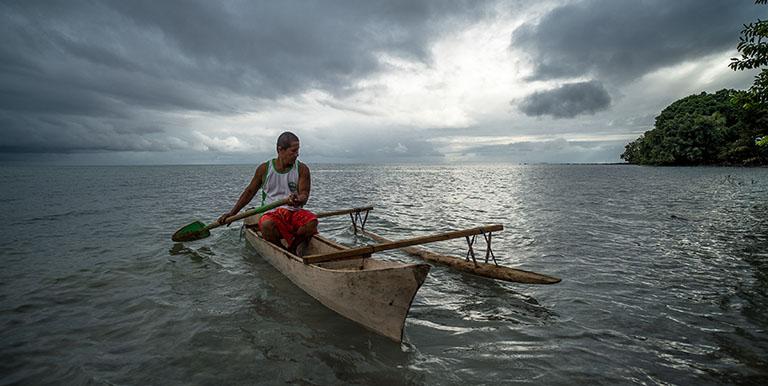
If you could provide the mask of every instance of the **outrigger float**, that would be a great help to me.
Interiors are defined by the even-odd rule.
[[[294,283],[325,306],[373,331],[397,342],[401,341],[406,317],[416,293],[424,282],[431,267],[429,264],[411,264],[373,258],[373,254],[387,250],[400,249],[409,255],[476,275],[506,281],[530,284],[554,284],[560,282],[560,278],[498,265],[491,247],[492,233],[503,229],[503,225],[497,224],[393,241],[365,229],[368,213],[373,210],[371,206],[319,213],[318,218],[349,214],[355,234],[365,235],[378,243],[359,247],[346,247],[319,235],[313,236],[303,256],[298,256],[285,249],[264,240],[255,225],[259,222],[257,214],[279,205],[273,204],[268,207],[253,209],[230,218],[245,219],[244,233],[249,244],[266,260]],[[464,237],[468,245],[468,250],[464,258],[438,254],[413,246]],[[208,226],[197,222],[180,229],[173,237],[173,241],[187,241],[207,237],[208,230],[222,225],[215,222]],[[486,243],[485,255],[478,258],[474,246],[479,234]]]

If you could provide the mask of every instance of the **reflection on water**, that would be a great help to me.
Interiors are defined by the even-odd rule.
[[[374,204],[367,227],[386,237],[396,239],[493,223],[503,223],[505,230],[494,235],[494,250],[501,263],[563,278],[554,286],[534,286],[492,281],[434,266],[413,304],[405,330],[406,342],[397,346],[322,307],[265,262],[240,239],[237,227],[213,230],[210,238],[189,243],[173,243],[168,239],[177,228],[193,220],[211,221],[232,204],[253,173],[253,166],[224,166],[1,168],[0,208],[6,219],[0,238],[4,266],[0,273],[0,361],[5,383],[173,383],[425,384],[537,382],[547,384],[601,383],[762,384],[768,376],[768,169],[714,168],[658,168],[588,165],[373,166],[367,165],[313,165],[312,209],[319,211]],[[320,231],[347,245],[372,243],[350,231],[348,217],[322,219]],[[463,239],[429,245],[435,251],[463,256],[466,248]],[[412,257],[390,250],[380,257],[415,263]]]

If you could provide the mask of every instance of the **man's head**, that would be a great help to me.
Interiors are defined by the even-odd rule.
[[[277,138],[277,149],[278,157],[284,165],[293,165],[299,154],[299,140],[297,136],[291,132],[285,131]]]

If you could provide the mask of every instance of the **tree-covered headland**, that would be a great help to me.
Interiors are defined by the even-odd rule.
[[[768,123],[768,110],[752,106],[749,110],[743,107],[743,101],[750,98],[749,92],[724,89],[712,94],[706,92],[681,99],[666,107],[655,120],[654,128],[626,146],[621,158],[632,164],[652,165],[768,165],[768,147],[757,144],[763,139]]]
[[[768,67],[768,21],[760,19],[743,27],[737,48],[742,57],[733,59],[729,65],[733,70],[761,69],[750,90],[742,91],[724,89],[712,94],[704,92],[683,98],[666,107],[655,120],[654,128],[626,146],[621,158],[631,164],[655,165],[768,165]],[[768,0],[756,0],[756,4],[767,4]]]

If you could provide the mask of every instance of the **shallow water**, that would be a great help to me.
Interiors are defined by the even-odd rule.
[[[542,286],[497,282],[435,266],[415,299],[405,327],[405,341],[401,346],[370,332],[324,308],[276,271],[240,239],[237,227],[214,230],[208,239],[183,244],[170,242],[172,232],[196,218],[208,223],[230,207],[253,173],[253,166],[73,167],[0,167],[0,206],[4,220],[0,237],[0,361],[1,383],[190,384],[493,384],[518,382],[548,384],[764,384],[768,374],[768,169],[716,168],[656,168],[610,165],[382,166],[363,165],[310,165],[314,174],[310,209],[321,211],[373,204],[367,227],[387,237],[401,238],[492,223],[503,223],[505,230],[494,235],[494,251],[502,264],[562,277],[561,284]],[[320,231],[347,245],[372,242],[352,234],[347,216],[322,220]],[[430,245],[436,251],[464,255],[463,240]],[[396,251],[381,254],[382,258],[411,262],[418,261]]]

